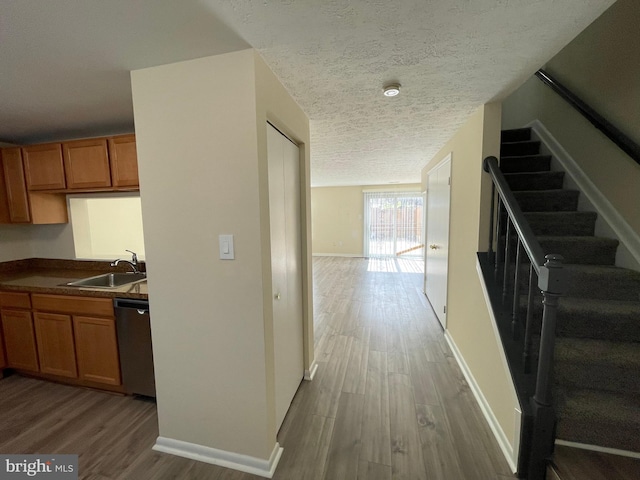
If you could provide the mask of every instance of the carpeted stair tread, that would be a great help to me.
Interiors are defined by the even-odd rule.
[[[568,264],[563,267],[567,270],[568,282],[567,296],[588,298],[594,300],[640,301],[640,272],[611,265],[588,265]]]
[[[640,344],[629,342],[616,342],[588,339],[564,338],[556,338],[555,361],[555,381],[563,388],[582,388],[612,392],[617,392],[624,395],[640,395],[640,379],[636,374],[640,369]]]
[[[563,296],[558,300],[558,311],[556,333],[557,337],[572,337],[578,339],[592,339],[616,341],[623,340],[629,342],[640,342],[640,301],[604,300],[600,299]],[[542,313],[542,295],[537,295],[533,303],[533,310],[534,318],[541,319]],[[527,296],[523,294],[520,298],[520,319],[526,318]],[[540,329],[539,319],[534,325],[534,333],[539,333]]]
[[[536,141],[528,140],[529,141],[507,142],[501,142],[500,156],[507,156],[534,155],[539,153],[540,145],[540,141]]]
[[[518,202],[520,207],[523,212],[568,211],[577,211],[579,192],[576,190],[557,189],[553,190],[547,190],[539,191],[533,190],[512,192]]]
[[[516,129],[502,130],[501,133],[501,142],[514,142],[525,141],[530,140],[531,136],[531,128],[520,128]]]
[[[501,156],[500,163],[500,168],[503,173],[532,172],[550,171],[550,167],[551,155],[528,155],[526,156]]]
[[[564,440],[636,452],[640,452],[640,414],[640,403],[637,396],[629,396],[606,392],[587,390],[556,390],[558,424],[557,425],[557,438]]]
[[[505,174],[505,178],[512,191],[535,190],[553,190],[562,189],[565,172],[548,172],[527,172],[511,173]]]
[[[538,236],[537,238],[545,254],[561,254],[564,258],[563,263],[572,264],[580,264],[613,265],[615,262],[616,251],[619,243],[618,240],[603,237],[587,236]]]
[[[594,233],[597,213],[593,212],[574,212],[532,212],[524,213],[535,235],[572,236],[592,236]]]

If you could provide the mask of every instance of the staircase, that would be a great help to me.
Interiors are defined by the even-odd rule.
[[[593,236],[597,213],[576,211],[580,192],[563,188],[564,172],[550,171],[551,156],[540,155],[540,142],[531,140],[531,129],[502,131],[500,168],[545,253],[562,254],[569,279],[568,293],[559,300],[554,377],[554,397],[557,419],[556,439],[640,453],[640,273],[614,266],[618,240]],[[538,313],[535,318],[540,318],[542,304],[535,302]],[[527,299],[523,297],[520,302],[524,309]]]

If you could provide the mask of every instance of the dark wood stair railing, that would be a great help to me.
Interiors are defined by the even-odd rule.
[[[556,420],[552,395],[556,321],[558,298],[566,291],[566,276],[562,266],[562,256],[553,254],[545,255],[499,167],[497,157],[486,157],[484,161],[484,169],[492,179],[491,221],[488,258],[493,262],[495,283],[502,283],[502,304],[506,303],[510,298],[513,303],[509,309],[512,320],[512,336],[517,337],[520,286],[519,269],[525,253],[530,262],[529,290],[526,312],[525,332],[522,355],[523,375],[533,371],[532,360],[536,355],[531,350],[533,343],[533,300],[535,291],[534,272],[537,277],[537,286],[543,297],[543,309],[539,347],[536,366],[534,393],[523,406],[523,432],[521,439],[518,465],[520,476],[525,473],[519,469],[526,470],[526,479],[531,480],[544,480],[547,462],[553,451],[555,426]],[[512,235],[515,235],[516,257],[512,264]],[[508,295],[511,283],[513,277],[513,296]],[[493,246],[494,242],[497,248],[494,253]],[[510,268],[515,264],[513,274]]]
[[[640,146],[631,139],[566,87],[550,74],[541,69],[535,74],[541,81],[547,85],[578,111],[591,123],[637,163],[640,164]]]

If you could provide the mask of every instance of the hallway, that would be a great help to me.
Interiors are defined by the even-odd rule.
[[[314,259],[314,302],[318,371],[313,382],[302,382],[277,439],[285,449],[274,478],[281,480],[323,479],[330,480],[424,479],[433,480],[504,480],[513,477],[493,436],[444,339],[442,331],[423,294],[421,261],[320,257]],[[80,478],[96,480],[163,480],[256,480],[260,477],[149,450],[158,434],[154,403],[14,376],[0,382],[0,453],[80,453]]]

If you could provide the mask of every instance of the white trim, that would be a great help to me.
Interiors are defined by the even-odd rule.
[[[304,380],[308,381],[312,381],[317,371],[318,367],[318,363],[314,360],[311,365],[310,368],[305,370],[304,373]]]
[[[350,254],[330,253],[313,253],[312,256],[317,257],[335,257],[364,258],[362,254]]]
[[[626,248],[638,264],[640,264],[640,235],[633,229],[589,178],[575,160],[540,121],[536,119],[525,126],[530,127],[549,150],[552,155],[562,166],[582,192],[592,204],[602,218]]]
[[[636,452],[616,449],[594,445],[580,443],[556,439],[555,444],[574,448],[604,453],[633,458],[640,459],[640,452]]]
[[[471,372],[462,355],[454,341],[447,330],[444,335],[464,376],[492,431],[513,473],[517,472],[517,456],[518,452],[513,450],[504,432]]]
[[[272,478],[282,454],[283,450],[276,441],[276,443],[269,459],[267,460],[227,451],[217,449],[170,438],[159,436],[155,444],[152,448],[153,450],[220,466],[268,478]]]

